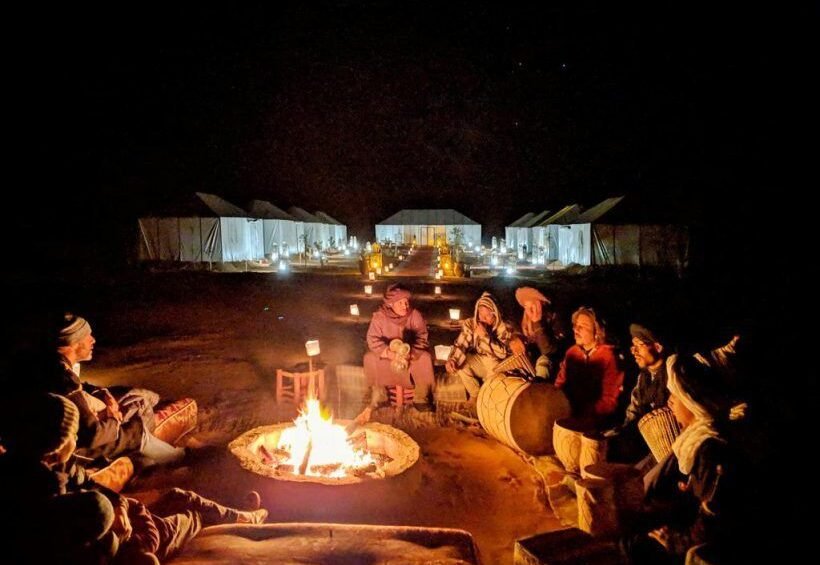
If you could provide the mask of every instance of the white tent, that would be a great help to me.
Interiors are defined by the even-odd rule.
[[[317,211],[313,214],[319,219],[332,226],[332,236],[335,240],[335,244],[337,248],[340,248],[347,243],[347,226],[346,226],[325,212]]]
[[[540,222],[532,228],[532,244],[534,249],[543,249],[544,253],[544,258],[547,262],[559,259],[559,234],[561,230],[560,224],[568,224],[574,221],[581,213],[580,205],[574,204],[563,207],[563,208]]]
[[[448,241],[452,242],[454,236],[453,227],[461,230],[463,244],[481,245],[481,225],[453,209],[406,209],[400,211],[379,223],[375,226],[376,240],[382,242],[387,240],[398,243],[410,244],[414,242],[418,245],[434,245],[436,237],[446,237]]]
[[[263,259],[263,226],[261,221],[250,218],[247,212],[215,195],[198,192],[160,213],[140,218],[138,224],[140,235],[139,260],[160,260],[190,262],[224,262]]]
[[[525,224],[536,215],[532,212],[528,212],[510,224],[505,229],[505,243],[507,248],[512,249],[518,249],[518,238],[519,228]]]
[[[608,198],[586,211],[569,224],[561,227],[559,235],[559,259],[563,264],[577,263],[583,265],[624,265],[673,267],[679,269],[685,268],[688,261],[689,241],[688,230],[683,226],[653,223],[637,222],[629,218],[627,210],[619,219],[617,213],[624,208],[611,212],[625,197]],[[606,214],[606,221],[601,220]]]
[[[321,220],[299,207],[294,206],[288,209],[288,213],[303,224],[303,230],[299,235],[303,234],[307,236],[307,243],[310,248],[314,248],[314,244],[318,243],[324,248],[328,239],[328,231],[327,227]],[[302,245],[300,241],[300,250]]]
[[[294,218],[268,201],[254,200],[249,205],[249,211],[252,217],[261,219],[263,226],[264,255],[269,255],[274,252],[282,253],[286,246],[289,251],[296,252],[298,245],[298,238],[297,223]]]
[[[515,253],[522,254],[525,258],[532,252],[533,246],[533,227],[545,219],[549,214],[550,210],[545,210],[523,222],[519,227],[515,228],[517,231]],[[507,247],[511,247],[508,242]]]

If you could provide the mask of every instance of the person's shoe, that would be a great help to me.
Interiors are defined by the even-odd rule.
[[[245,499],[245,504],[248,510],[254,511],[261,508],[261,496],[257,491],[251,490],[246,494]]]
[[[252,511],[242,511],[238,513],[236,523],[241,524],[260,524],[264,523],[268,516],[268,511],[263,508]]]

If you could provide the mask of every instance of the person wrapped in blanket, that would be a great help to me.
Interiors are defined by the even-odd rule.
[[[754,513],[748,504],[754,497],[748,496],[749,476],[743,459],[726,438],[725,427],[729,419],[729,409],[726,397],[720,393],[710,367],[691,355],[670,355],[666,361],[667,385],[669,393],[669,406],[683,430],[672,446],[672,452],[645,476],[644,511],[636,521],[632,533],[624,538],[622,546],[631,563],[683,563],[689,549],[707,544],[713,558],[719,555],[724,559],[732,555],[738,558],[741,538],[749,534],[747,519]]]
[[[80,412],[75,403],[62,396],[50,394],[34,398],[25,410],[29,422],[24,426],[13,426],[13,419],[4,416],[0,428],[8,452],[0,455],[0,504],[9,518],[2,532],[8,538],[3,540],[4,556],[11,557],[10,562],[85,563],[140,563],[163,562],[177,552],[205,526],[227,523],[263,523],[267,516],[257,492],[249,492],[248,501],[256,508],[244,510],[226,507],[190,491],[173,489],[166,493],[149,509],[138,501],[121,495],[95,484],[77,462],[74,454],[80,425]]]
[[[520,338],[515,337],[509,323],[503,320],[495,299],[489,292],[483,292],[475,304],[474,316],[464,321],[445,366],[448,373],[457,372],[467,392],[468,404],[474,407],[481,384],[492,375],[498,364],[512,354],[519,355],[524,353],[525,347]]]

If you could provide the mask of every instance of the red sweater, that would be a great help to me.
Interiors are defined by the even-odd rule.
[[[617,406],[618,397],[622,389],[624,375],[618,366],[613,346],[609,345],[598,345],[588,354],[579,345],[574,345],[567,350],[554,385],[558,388],[562,388],[570,401],[574,416],[605,416],[613,413]]]

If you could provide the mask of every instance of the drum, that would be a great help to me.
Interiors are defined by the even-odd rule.
[[[607,481],[592,479],[582,479],[576,482],[576,490],[578,510],[578,529],[597,537],[615,533],[618,529],[618,518],[614,498],[613,484]]]
[[[580,444],[579,466],[581,476],[585,478],[587,477],[585,470],[588,466],[606,461],[607,449],[607,441],[598,433],[591,432],[582,434]]]
[[[573,418],[561,418],[555,422],[553,429],[553,444],[556,455],[563,465],[566,471],[572,473],[577,473],[581,470],[580,463],[582,440],[584,434],[591,431],[592,427],[591,422]]]
[[[667,406],[654,410],[643,416],[638,423],[638,429],[649,447],[655,459],[659,462],[671,452],[671,447],[681,430],[680,426],[674,417],[671,409]]]
[[[497,375],[483,382],[477,398],[477,413],[482,427],[494,438],[517,450],[534,455],[553,454],[553,424],[557,419],[566,417],[570,412],[569,402],[563,392],[551,385],[543,382],[531,382],[518,378]]]
[[[620,515],[625,511],[636,511],[640,509],[644,494],[643,483],[641,472],[633,466],[628,464],[601,462],[584,467],[583,474],[588,478],[607,482],[613,485],[615,507]]]

